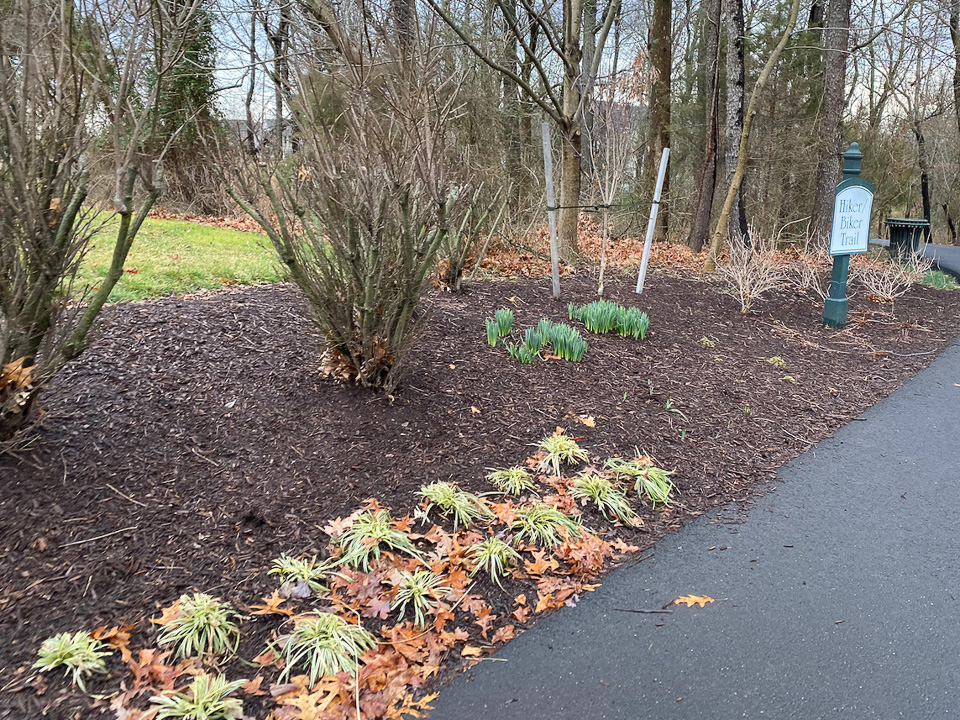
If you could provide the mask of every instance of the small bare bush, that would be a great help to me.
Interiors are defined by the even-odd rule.
[[[769,291],[781,286],[786,282],[787,274],[785,266],[775,249],[775,243],[771,240],[763,240],[758,233],[751,233],[752,244],[747,245],[742,241],[730,243],[726,260],[717,267],[717,274],[725,286],[726,291],[739,300],[742,314],[746,315],[751,309],[753,302]]]
[[[862,259],[851,264],[850,275],[860,283],[866,290],[869,298],[879,302],[892,302],[906,293],[913,285],[921,283],[924,278],[932,269],[934,259],[923,257],[913,257],[902,263],[892,260],[883,261]]]

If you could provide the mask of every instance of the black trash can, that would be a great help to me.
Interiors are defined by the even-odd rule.
[[[904,218],[886,218],[885,224],[889,230],[889,237],[890,241],[889,252],[901,262],[903,262],[916,256],[919,244],[928,232],[930,225],[928,221],[922,218],[918,219]]]

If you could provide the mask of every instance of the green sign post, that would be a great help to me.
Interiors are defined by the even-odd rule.
[[[848,304],[846,293],[850,254],[867,253],[875,186],[859,177],[863,155],[854,141],[844,154],[843,179],[836,187],[833,219],[830,240],[830,255],[834,258],[828,297],[824,301],[823,325],[840,328],[846,324]]]

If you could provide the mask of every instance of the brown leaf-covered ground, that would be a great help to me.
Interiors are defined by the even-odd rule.
[[[402,515],[413,509],[421,484],[449,479],[477,492],[490,491],[485,469],[517,464],[532,452],[531,444],[562,425],[598,458],[644,450],[676,472],[680,503],[667,511],[643,510],[645,528],[620,532],[628,540],[643,547],[718,503],[746,499],[783,464],[883,397],[931,360],[960,334],[960,294],[917,288],[891,306],[854,298],[847,330],[821,329],[822,302],[787,290],[759,304],[750,318],[714,283],[693,274],[657,271],[640,298],[632,293],[633,278],[608,280],[608,296],[649,311],[652,331],[644,342],[583,332],[591,347],[583,364],[551,360],[524,367],[486,344],[482,320],[500,306],[514,308],[517,328],[532,326],[542,317],[566,321],[566,302],[592,300],[593,280],[575,274],[564,279],[564,304],[551,301],[548,279],[490,280],[477,283],[464,296],[431,291],[422,305],[427,318],[406,369],[405,381],[392,397],[319,379],[319,346],[294,290],[284,286],[264,286],[112,307],[104,314],[101,335],[90,350],[55,379],[44,394],[45,420],[30,447],[0,457],[0,717],[94,717],[99,715],[52,677],[40,696],[30,667],[41,640],[57,632],[138,621],[134,645],[147,645],[151,630],[143,620],[194,587],[249,607],[278,586],[266,572],[280,552],[316,554],[329,540],[320,528],[373,496]],[[263,637],[248,637],[242,649],[253,657],[270,629],[264,626]]]

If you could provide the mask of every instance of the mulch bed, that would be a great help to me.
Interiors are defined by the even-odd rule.
[[[561,425],[596,457],[629,456],[639,447],[676,472],[680,503],[665,511],[644,511],[645,528],[620,531],[621,537],[644,547],[720,503],[747,499],[774,476],[776,469],[862,412],[930,362],[960,334],[960,294],[916,288],[893,305],[877,305],[859,297],[851,303],[850,325],[843,331],[821,329],[822,301],[786,291],[760,303],[749,318],[713,281],[657,270],[639,298],[625,276],[608,283],[608,297],[649,311],[652,331],[644,342],[583,332],[591,347],[583,364],[543,360],[526,367],[486,344],[482,320],[499,307],[513,307],[520,329],[544,317],[566,322],[566,301],[591,301],[594,283],[580,275],[564,278],[564,304],[551,301],[548,280],[491,280],[478,283],[462,296],[432,290],[425,301],[426,322],[406,368],[405,380],[393,396],[319,379],[319,346],[295,291],[285,286],[263,286],[111,307],[104,315],[101,335],[85,355],[62,372],[43,394],[44,419],[31,447],[0,457],[0,717],[103,717],[53,675],[39,696],[30,666],[41,640],[57,632],[138,621],[141,641],[150,630],[142,620],[195,588],[247,606],[278,586],[267,570],[279,553],[319,553],[329,538],[319,529],[373,497],[404,515],[418,503],[414,493],[426,482],[450,479],[475,492],[488,492],[487,468],[515,465],[531,453],[531,445]],[[243,646],[259,653],[269,628]]]

